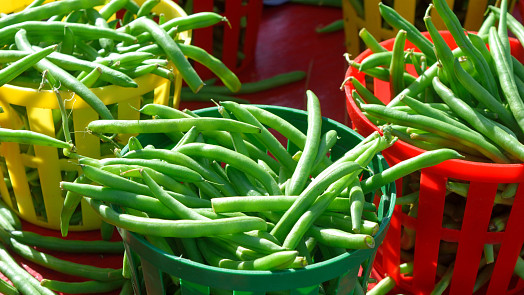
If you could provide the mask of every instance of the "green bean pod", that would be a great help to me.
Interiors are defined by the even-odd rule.
[[[425,130],[460,142],[468,146],[475,148],[487,157],[498,163],[509,163],[509,159],[494,145],[488,141],[483,137],[446,123],[423,115],[414,115],[377,105],[361,105],[362,109],[367,112],[390,123],[408,126]]]
[[[24,9],[18,12],[6,15],[0,20],[0,29],[10,25],[35,20],[41,20],[46,19],[54,15],[59,15],[68,13],[74,10],[85,9],[104,4],[106,0],[64,0],[60,2],[52,2]]]
[[[306,91],[308,116],[308,128],[306,136],[306,140],[302,155],[299,160],[297,165],[286,187],[285,192],[288,195],[294,195],[300,193],[304,187],[311,174],[315,159],[317,155],[321,135],[322,119],[320,107],[320,103],[317,97],[311,90]]]
[[[121,269],[103,268],[71,262],[36,250],[29,246],[23,244],[10,237],[9,241],[10,247],[15,253],[28,260],[45,267],[62,273],[79,276],[85,278],[103,281],[108,281],[121,278]]]
[[[428,60],[428,63],[432,64],[436,62],[436,58],[433,49],[433,45],[427,38],[423,36],[417,28],[410,22],[405,19],[392,8],[382,3],[379,3],[379,10],[382,17],[391,25],[396,28],[400,30],[405,30],[407,34],[407,39],[413,43],[425,55]]]
[[[361,182],[362,191],[365,193],[371,192],[387,184],[418,170],[435,165],[450,159],[459,159],[463,157],[454,150],[442,148],[434,151],[428,151],[409,159],[399,163],[385,170],[366,179]]]
[[[116,290],[122,287],[126,279],[121,279],[109,281],[95,281],[73,282],[69,282],[47,279],[43,278],[41,282],[41,286],[48,288],[57,292],[61,292],[71,294],[81,294],[86,293],[99,294]]]
[[[247,232],[253,230],[267,230],[267,225],[265,221],[257,217],[232,217],[213,220],[168,220],[152,218],[146,218],[134,216],[128,214],[118,213],[101,202],[89,198],[85,198],[87,202],[91,205],[103,220],[116,226],[140,234],[166,237],[190,238],[216,236]]]
[[[524,102],[518,92],[512,68],[509,66],[512,61],[508,60],[504,52],[504,48],[495,28],[492,28],[489,32],[489,39],[490,51],[494,59],[498,61],[496,64],[497,73],[498,73],[501,86],[503,92],[513,116],[517,122],[520,129],[524,132]]]
[[[516,138],[508,133],[493,122],[474,110],[474,109],[455,96],[453,92],[439,81],[437,77],[434,78],[433,85],[440,97],[462,118],[482,134],[504,149],[507,153],[512,155],[518,159],[524,162],[524,145]]]
[[[193,92],[197,92],[204,86],[203,82],[182,52],[180,48],[174,40],[168,35],[166,31],[159,27],[157,23],[150,19],[145,17],[141,17],[130,23],[129,27],[131,31],[138,30],[147,31],[151,34],[158,45],[162,48],[169,59],[175,66],[184,80],[189,86]]]
[[[310,227],[308,233],[310,234],[321,243],[322,243],[331,247],[338,247],[346,249],[373,249],[375,246],[375,241],[373,237],[369,235],[361,234],[354,234],[345,232],[337,229],[327,228],[321,228],[314,225]]]
[[[282,193],[275,180],[261,167],[254,161],[247,156],[220,146],[213,145],[202,143],[192,143],[181,146],[177,151],[181,153],[190,156],[203,157],[226,163],[260,180],[264,187],[272,194],[278,195]]]
[[[167,133],[180,131],[187,132],[193,127],[200,131],[221,130],[244,133],[260,133],[260,128],[247,123],[241,122],[235,120],[219,118],[203,117],[201,118],[167,119],[155,120],[96,120],[89,123],[87,129],[94,133],[126,133],[130,134],[137,133]]]
[[[40,72],[49,71],[50,76],[54,79],[58,79],[62,85],[75,92],[82,97],[83,100],[88,104],[104,119],[112,120],[113,117],[105,104],[90,90],[69,73],[50,62],[44,58],[35,64],[35,66]],[[19,49],[29,51],[33,51],[27,38],[25,30],[21,29],[16,34],[15,41]],[[51,82],[53,80],[48,77]],[[59,86],[55,84],[54,87]]]

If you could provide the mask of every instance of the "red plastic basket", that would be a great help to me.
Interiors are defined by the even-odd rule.
[[[228,19],[230,25],[223,23],[209,27],[193,30],[192,44],[205,50],[221,60],[228,68],[237,73],[242,70],[254,60],[258,31],[261,20],[263,5],[263,0],[199,0],[193,2],[192,11],[187,14],[194,13],[212,11],[220,14],[224,16]],[[195,64],[195,68],[202,78],[206,79],[212,77],[211,71],[199,64]]]
[[[388,274],[395,279],[399,287],[414,294],[429,294],[438,280],[437,273],[437,264],[441,240],[458,244],[454,270],[448,294],[472,294],[483,251],[484,244],[493,244],[501,247],[488,285],[478,292],[492,295],[499,294],[521,294],[524,289],[524,281],[512,275],[515,264],[524,243],[524,228],[521,221],[524,211],[524,164],[494,164],[474,162],[462,160],[448,160],[438,165],[421,170],[420,183],[420,193],[417,218],[413,218],[402,212],[399,206],[395,209],[387,236],[375,262],[375,267],[381,275]],[[444,228],[442,224],[445,201],[446,183],[449,178],[470,182],[461,230]],[[505,231],[499,232],[488,232],[488,224],[492,212],[497,184],[518,183],[519,185],[509,217]],[[413,276],[407,277],[399,273],[399,266],[401,262],[400,237],[402,227],[414,229],[416,233],[413,262],[414,266]],[[351,97],[353,86],[348,82],[345,86],[347,109],[354,128],[364,136],[379,129],[364,116]],[[423,150],[398,140],[394,145],[382,153],[391,166],[404,160],[420,154]],[[374,80],[375,95],[387,104],[390,100],[389,83]],[[518,41],[511,39],[512,54],[519,59],[524,59],[524,49]],[[353,76],[364,83],[365,74],[350,66],[345,77]],[[452,48],[457,47],[449,32],[444,31],[440,33]],[[369,49],[359,55],[355,60],[359,62],[372,53]],[[395,40],[389,39],[380,44],[391,50]],[[398,195],[402,195],[402,181],[396,182]],[[405,48],[415,48],[411,43],[407,42]]]

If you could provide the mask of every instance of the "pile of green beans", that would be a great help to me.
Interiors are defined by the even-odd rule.
[[[33,89],[52,89],[57,95],[61,110],[53,110],[53,118],[57,139],[74,146],[81,136],[71,136],[73,121],[69,110],[65,110],[63,101],[69,98],[57,91],[69,91],[80,96],[104,119],[111,120],[118,116],[118,104],[106,105],[96,91],[111,85],[128,88],[138,88],[137,79],[145,75],[156,75],[174,83],[175,74],[181,76],[192,94],[203,88],[204,83],[196,73],[190,60],[200,63],[212,70],[223,83],[225,89],[233,93],[239,90],[241,84],[236,75],[219,60],[200,48],[189,44],[184,44],[181,34],[189,30],[211,26],[228,20],[215,12],[204,12],[168,19],[161,13],[155,13],[153,9],[161,1],[145,0],[141,6],[132,0],[91,1],[81,0],[64,0],[47,3],[36,0],[23,10],[5,15],[0,22],[2,46],[0,50],[0,85],[18,86]],[[20,144],[26,135],[23,130],[31,130],[28,121],[26,108],[12,104],[12,109],[21,120],[20,132],[13,132],[13,136],[20,136]],[[42,204],[41,185],[37,177],[28,177],[35,203]],[[35,155],[31,144],[22,144],[19,151],[30,156]],[[142,96],[144,104],[152,102],[154,94],[152,90]],[[101,156],[111,154],[107,143],[101,143]],[[2,162],[4,181],[10,185],[9,173]],[[74,179],[76,172],[64,171],[63,179]],[[27,175],[37,175],[36,168],[28,168]],[[37,206],[38,215],[44,215],[46,211]],[[4,141],[12,141],[10,134]],[[109,135],[110,142],[116,135]],[[60,155],[62,161],[67,155]]]
[[[318,97],[309,89],[306,93],[307,101],[306,132],[260,106],[224,101],[217,107],[219,117],[201,117],[194,113],[153,104],[144,105],[140,112],[153,118],[136,121],[108,120],[93,121],[87,128],[94,134],[134,132],[140,127],[141,136],[131,137],[126,150],[111,158],[94,159],[77,154],[85,179],[73,182],[61,181],[61,187],[67,191],[62,217],[63,234],[67,234],[68,218],[81,198],[85,199],[105,222],[146,237],[152,244],[168,253],[217,267],[238,269],[271,270],[298,268],[328,259],[351,249],[373,249],[377,246],[374,239],[381,222],[376,205],[382,187],[418,169],[462,156],[451,149],[432,151],[370,177],[366,167],[377,154],[395,142],[396,138],[387,132],[383,135],[373,134],[337,159],[329,158],[330,150],[338,139],[335,130],[322,131],[322,118]],[[166,144],[140,142],[147,135],[169,139]],[[297,147],[296,151],[287,148],[277,132]]]
[[[521,63],[509,53],[509,42],[507,31],[500,28],[509,28],[517,37],[524,27],[506,11],[501,18],[500,8],[490,6],[490,13],[478,34],[463,34],[464,29],[451,9],[441,1],[435,1],[427,9],[425,20],[428,35],[424,35],[418,30],[402,21],[391,21],[399,30],[393,51],[382,50],[370,34],[364,36],[367,40],[366,44],[374,44],[373,53],[358,63],[350,61],[351,65],[371,75],[379,69],[389,71],[389,75],[383,75],[378,79],[386,79],[392,83],[392,101],[386,106],[355,79],[349,79],[355,89],[353,98],[357,101],[364,114],[377,125],[390,124],[400,138],[410,144],[428,150],[444,147],[455,149],[472,161],[499,163],[522,163],[524,159],[524,103],[520,91],[523,76],[519,73],[523,67]],[[434,26],[429,14],[432,9],[436,9],[460,48],[451,50]],[[381,14],[387,15],[386,19],[403,19],[395,11],[381,3]],[[420,54],[404,48],[405,41],[402,32],[406,32],[406,38],[424,53]],[[414,72],[406,72],[406,63],[414,66]],[[418,78],[412,77],[408,82],[405,75],[413,75],[416,71]],[[490,19],[499,18],[498,28]]]
[[[126,285],[131,281],[122,277],[122,269],[103,268],[90,265],[77,263],[58,257],[51,253],[85,253],[115,255],[122,255],[124,251],[124,244],[120,241],[94,240],[90,241],[58,238],[50,236],[45,236],[34,232],[24,231],[17,214],[2,201],[0,201],[0,271],[10,282],[0,280],[0,293],[9,295],[14,294],[42,294],[51,295],[57,292],[65,292],[70,294],[87,293],[97,294],[121,289],[121,294],[133,294]],[[45,273],[41,282],[34,277],[29,271],[22,267],[18,261],[18,256],[46,269],[55,271],[61,274],[83,278],[83,282],[70,282],[50,280]]]
[[[358,63],[348,59],[350,65],[375,78],[391,83],[391,100],[387,105],[374,95],[372,83],[364,84],[351,76],[344,82],[353,84],[352,97],[365,116],[379,128],[387,128],[402,141],[427,151],[444,148],[450,148],[462,154],[468,161],[503,164],[516,164],[524,162],[524,111],[522,63],[511,55],[508,29],[520,41],[524,40],[523,27],[508,11],[508,1],[501,1],[500,7],[490,6],[486,17],[479,31],[466,33],[457,16],[444,0],[433,0],[427,7],[424,19],[424,31],[411,25],[391,8],[381,3],[380,12],[391,26],[399,30],[392,50],[387,50],[368,32],[364,31],[361,37],[372,53]],[[458,180],[448,179],[443,223],[443,228],[460,229],[464,211],[469,184]],[[489,230],[493,232],[504,230],[519,183],[500,184],[495,200]],[[397,203],[408,216],[417,217],[417,209],[420,172],[404,177],[403,197],[397,198]],[[441,282],[435,286],[434,294],[442,294],[449,285],[457,243],[442,243],[439,255],[439,274]],[[497,245],[485,245],[483,263],[479,268],[483,276],[479,276],[475,290],[479,290],[489,277],[497,251]],[[402,232],[401,243],[401,255],[405,261],[412,261],[415,238],[415,229],[405,227]],[[435,8],[458,47],[452,50],[435,27],[429,14]],[[415,48],[405,49],[405,40],[403,33]],[[515,274],[522,275],[522,269],[515,267]]]

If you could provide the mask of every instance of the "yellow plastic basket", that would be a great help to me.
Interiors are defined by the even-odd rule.
[[[56,230],[60,230],[60,213],[63,205],[64,195],[60,188],[59,182],[75,172],[81,172],[78,166],[72,159],[62,157],[62,151],[55,148],[39,146],[27,146],[6,142],[0,144],[0,193],[3,200],[12,208],[16,210],[21,218],[36,225]],[[20,129],[23,125],[27,126],[33,131],[56,137],[57,131],[52,117],[57,115],[59,108],[56,95],[50,91],[6,85],[0,86],[0,105],[4,111],[0,116],[0,126],[13,129]],[[142,106],[144,95],[153,95],[155,103],[178,107],[182,78],[176,74],[173,82],[152,74],[145,75],[135,79],[138,88],[126,88],[113,85],[91,89],[106,105],[117,107],[117,119],[138,119],[140,114],[136,110]],[[104,156],[104,145],[98,137],[84,132],[88,123],[99,118],[98,114],[77,95],[68,91],[61,91],[61,97],[66,100],[65,106],[72,120],[71,135],[79,154],[91,157],[99,158]],[[101,221],[87,204],[81,202],[81,220],[75,225],[70,226],[70,231],[85,231],[99,228]],[[170,0],[162,0],[152,11],[156,13],[163,13],[167,19],[188,15],[182,8]],[[21,9],[18,1],[5,1],[13,5],[3,5],[0,9],[4,14]],[[179,37],[188,45],[191,40],[191,32],[186,32]],[[130,134],[118,137],[119,141],[125,144]],[[146,0],[134,0],[140,5]],[[13,9],[7,12],[6,8]],[[30,1],[25,1],[26,6]]]
[[[394,38],[398,30],[393,29],[386,25],[381,16],[379,10],[379,3],[382,2],[389,6],[393,7],[396,11],[412,24],[416,24],[416,20],[422,20],[426,9],[430,1],[410,0],[383,1],[381,0],[354,0],[356,2],[362,2],[363,6],[363,15],[359,15],[352,4],[353,0],[346,0],[342,0],[345,38],[346,42],[346,49],[348,53],[355,57],[365,49],[359,37],[359,32],[363,27],[368,31],[379,41]],[[467,7],[461,8],[454,7],[465,1],[456,0],[447,0],[448,5],[454,8],[455,13],[463,20],[462,24],[465,29],[471,31],[477,31],[482,23],[487,6],[495,1],[483,0],[467,1]],[[444,23],[434,8],[431,15],[434,24],[438,29],[445,30]],[[516,0],[510,1],[510,7],[513,8]],[[393,5],[388,3],[393,1]]]

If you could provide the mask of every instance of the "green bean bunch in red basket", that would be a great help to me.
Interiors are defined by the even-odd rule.
[[[455,149],[474,161],[501,163],[521,163],[524,159],[524,103],[522,99],[522,63],[509,53],[508,28],[520,41],[524,37],[522,24],[507,12],[507,5],[500,8],[489,6],[490,13],[479,32],[466,34],[451,9],[443,1],[434,1],[428,8],[425,20],[427,28],[425,35],[413,26],[402,21],[402,17],[389,7],[380,3],[380,12],[399,29],[392,51],[386,50],[369,35],[365,37],[373,53],[359,62],[349,61],[351,66],[372,76],[391,82],[391,101],[386,105],[365,85],[353,77],[348,77],[354,88],[354,98],[368,118],[378,125],[390,123],[396,135],[403,140],[418,147],[429,150],[445,146]],[[433,24],[429,13],[431,9],[436,9],[442,17],[458,48],[452,50]],[[410,41],[420,52],[405,50],[406,40]],[[412,70],[406,72],[406,65],[410,65]]]
[[[318,99],[312,91],[307,91],[307,131],[303,132],[285,119],[257,105],[240,104],[230,101],[221,102],[217,109],[217,117],[198,116],[197,112],[179,110],[155,104],[144,105],[140,112],[153,118],[140,120],[97,120],[90,123],[87,129],[94,134],[140,133],[139,137],[131,137],[126,149],[115,157],[96,159],[77,155],[84,177],[74,182],[61,181],[61,186],[67,193],[62,213],[62,231],[67,234],[68,219],[82,197],[91,205],[104,221],[125,230],[144,236],[150,243],[166,252],[208,265],[239,270],[274,270],[298,268],[327,259],[328,252],[336,255],[352,249],[373,249],[377,246],[373,239],[380,221],[375,200],[368,198],[381,187],[420,168],[437,164],[448,159],[462,157],[450,148],[432,151],[377,174],[369,175],[367,167],[373,157],[396,141],[397,137],[375,133],[341,155],[338,159],[331,159],[328,154],[337,141],[337,131],[322,129],[322,118]],[[156,137],[163,133],[169,145],[143,144],[150,132]],[[299,149],[286,148],[280,135]]]
[[[489,6],[484,22],[478,32],[467,32],[461,25],[459,19],[445,1],[435,0],[428,5],[424,19],[425,28],[423,32],[408,22],[393,9],[382,3],[378,5],[382,16],[391,26],[398,30],[396,37],[387,42],[387,49],[365,30],[360,36],[368,48],[366,54],[352,60],[347,56],[351,73],[343,83],[348,97],[348,111],[362,114],[369,121],[359,126],[372,126],[389,130],[403,142],[416,148],[426,151],[444,148],[454,149],[471,162],[502,164],[520,164],[524,162],[524,75],[522,62],[524,34],[523,25],[508,12],[508,1],[501,1],[500,7]],[[442,228],[460,230],[466,205],[469,183],[451,178],[447,180],[445,206]],[[487,232],[504,232],[519,183],[499,184]],[[433,294],[441,294],[449,286],[457,250],[457,243],[441,241],[439,250],[437,274],[441,281],[435,287]],[[420,171],[403,179],[403,196],[396,200],[408,217],[417,218],[420,183]],[[486,244],[474,291],[480,290],[491,275],[498,245]],[[406,276],[410,274],[414,259],[415,231],[411,228],[403,227],[400,244],[402,261],[407,263]],[[435,9],[446,25],[447,31],[438,31],[429,15]],[[523,260],[519,256],[514,274],[524,277],[522,270]]]

